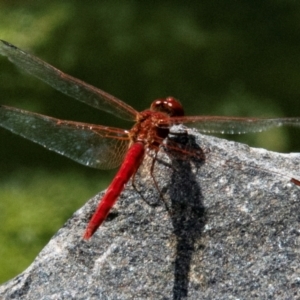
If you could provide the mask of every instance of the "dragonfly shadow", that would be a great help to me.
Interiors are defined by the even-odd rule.
[[[176,145],[184,145],[184,152],[190,153],[189,157],[183,157],[174,153],[169,154],[172,160],[173,172],[171,178],[171,186],[169,191],[170,195],[170,213],[172,222],[177,241],[176,246],[176,256],[174,274],[173,299],[181,299],[186,298],[188,294],[189,276],[192,257],[196,247],[196,243],[200,237],[206,222],[205,209],[203,203],[203,196],[199,185],[196,179],[196,172],[192,169],[198,169],[204,163],[205,159],[204,153],[196,143],[194,137],[190,135],[181,135],[176,138]],[[193,164],[195,168],[192,168]]]

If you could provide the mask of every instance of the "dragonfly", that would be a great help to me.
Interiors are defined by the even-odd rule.
[[[160,98],[153,101],[149,109],[139,112],[129,105],[104,91],[66,74],[40,59],[28,53],[5,41],[0,40],[0,54],[5,56],[18,67],[40,79],[59,91],[95,108],[112,114],[117,117],[135,123],[130,130],[99,125],[58,119],[40,114],[7,106],[0,106],[0,126],[8,130],[86,166],[101,169],[108,169],[115,168],[121,165],[114,178],[100,201],[85,230],[83,238],[89,240],[106,218],[128,181],[135,176],[146,155],[153,153],[152,158],[151,173],[156,159],[156,155],[162,147],[163,142],[169,136],[171,125],[185,124],[195,127],[202,133],[218,133],[239,134],[253,132],[260,132],[271,128],[287,125],[300,127],[300,118],[252,118],[217,116],[185,116],[183,107],[179,101],[173,97]],[[300,187],[300,181],[291,177],[289,180]]]

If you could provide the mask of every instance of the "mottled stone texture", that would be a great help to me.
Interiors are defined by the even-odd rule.
[[[108,219],[87,243],[80,238],[101,194],[90,200],[61,228],[26,271],[0,287],[0,299],[138,299],[300,299],[300,188],[289,181],[292,176],[300,178],[300,155],[286,155],[250,148],[245,145],[201,135],[189,130],[190,137],[175,137],[197,149],[197,155],[183,162],[176,153],[166,155],[162,150],[153,173],[164,199],[159,194],[148,171],[150,160],[146,160],[135,179],[139,194],[128,184]]]

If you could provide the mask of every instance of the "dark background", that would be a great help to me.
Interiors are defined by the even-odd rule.
[[[300,1],[252,1],[139,1],[55,1],[0,1],[0,38],[30,52],[62,70],[104,90],[125,101],[138,110],[146,109],[154,99],[171,95],[181,100],[188,115],[213,115],[267,117],[300,116]],[[0,184],[8,186],[10,193],[1,194],[0,216],[8,222],[0,227],[1,237],[9,245],[13,239],[15,248],[26,248],[26,258],[33,245],[39,245],[30,259],[21,261],[11,270],[4,271],[0,281],[7,279],[23,269],[68,217],[91,196],[105,186],[113,173],[104,173],[84,167],[0,129]],[[132,124],[117,119],[113,116],[96,110],[65,96],[43,83],[19,70],[4,57],[0,57],[0,104],[13,106],[65,119],[130,128]],[[27,187],[55,185],[52,180],[58,179],[60,185],[72,187],[72,176],[76,177],[74,184],[86,186],[90,193],[83,193],[77,205],[70,203],[67,212],[55,211],[62,215],[55,228],[36,234],[37,238],[19,239],[21,217],[16,217],[17,212],[3,207],[17,201],[16,188],[21,194],[32,195]],[[251,145],[284,152],[300,150],[299,130],[281,129],[259,134],[250,134],[241,140]],[[58,195],[57,205],[50,193],[45,204],[59,207],[65,201],[71,201],[67,190],[64,196],[60,187],[53,192]],[[12,259],[12,250],[5,250],[1,245],[0,252],[10,266],[16,259],[17,253],[10,262],[5,254]],[[44,214],[38,217],[49,224],[52,217]],[[41,206],[39,199],[30,211]],[[36,198],[42,191],[37,190],[32,198]],[[42,176],[45,180],[42,185],[39,180]],[[42,223],[32,228],[46,226]],[[25,208],[18,205],[19,209],[24,212]]]

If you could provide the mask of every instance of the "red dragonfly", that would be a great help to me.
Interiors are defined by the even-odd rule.
[[[27,53],[8,43],[0,40],[0,54],[8,57],[14,64],[47,83],[56,89],[78,100],[123,119],[135,122],[131,130],[110,127],[57,119],[47,116],[6,106],[0,106],[0,126],[37,143],[51,150],[66,156],[86,166],[102,169],[115,168],[121,164],[120,168],[100,202],[84,233],[84,239],[89,239],[103,222],[122,191],[126,183],[134,176],[142,162],[145,155],[152,151],[154,155],[153,165],[157,154],[164,139],[168,136],[170,127],[175,124],[191,124],[204,133],[227,133],[234,134],[239,133],[257,132],[284,125],[300,126],[300,118],[276,118],[270,119],[248,118],[213,116],[184,116],[184,110],[179,101],[172,97],[154,100],[149,109],[139,112],[127,104],[111,95],[82,81],[64,73],[36,57]],[[293,183],[300,185],[300,181],[291,177]]]

